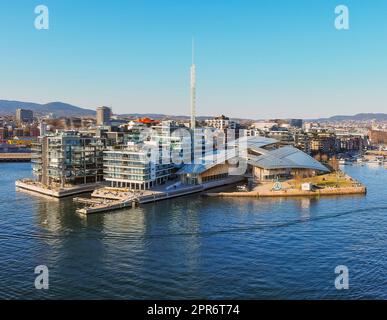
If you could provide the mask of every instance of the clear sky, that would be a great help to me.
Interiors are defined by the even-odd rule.
[[[84,107],[111,106],[116,113],[162,113],[180,115],[189,113],[189,71],[191,60],[191,40],[194,35],[196,44],[197,84],[197,114],[202,115],[225,114],[234,117],[266,118],[277,117],[317,117],[364,112],[387,112],[387,1],[340,0],[206,0],[94,0],[0,0],[0,99],[40,102],[62,101]],[[350,31],[339,31],[334,28],[335,6],[346,3],[350,11]],[[35,6],[41,4],[48,6],[50,13],[50,29],[38,31],[34,28]]]

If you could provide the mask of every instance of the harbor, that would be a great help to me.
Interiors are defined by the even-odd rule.
[[[383,150],[368,150],[358,154],[357,154],[353,156],[349,156],[343,157],[339,159],[339,164],[344,165],[352,165],[356,163],[361,165],[370,164],[387,165],[387,151]]]
[[[201,192],[206,197],[240,197],[266,198],[271,197],[311,197],[357,195],[366,195],[367,187],[340,171],[311,178],[270,181],[263,182],[256,184],[249,178],[245,176],[232,176],[219,180],[201,183],[200,185],[187,185],[175,180],[148,190],[134,190],[127,188],[110,187],[102,183],[97,183],[64,188],[47,188],[40,184],[28,179],[20,180],[16,182],[17,189],[58,198],[74,196],[73,200],[77,205],[76,213],[85,215],[110,212],[115,210],[136,208],[141,205],[189,195]],[[222,187],[227,187],[236,191],[209,192],[207,191]],[[90,196],[76,196],[89,192]],[[253,187],[248,188],[252,183]]]
[[[293,146],[282,146],[277,140],[260,136],[239,138],[229,143],[230,150],[219,150],[213,149],[208,152],[201,152],[195,163],[189,162],[183,165],[177,165],[171,162],[171,151],[168,150],[166,162],[162,152],[152,159],[148,157],[149,147],[159,150],[166,145],[172,150],[177,146],[182,149],[182,140],[162,142],[167,132],[178,129],[172,122],[165,122],[162,127],[162,135],[156,132],[156,136],[152,137],[153,141],[123,146],[105,147],[103,138],[73,131],[62,132],[39,138],[39,142],[34,145],[33,162],[33,172],[37,179],[21,179],[14,182],[18,189],[58,198],[63,198],[91,192],[91,197],[78,197],[74,200],[78,206],[76,213],[84,215],[109,212],[125,208],[133,208],[143,204],[205,192],[213,188],[224,187],[243,182],[255,187],[236,192],[207,193],[208,196],[235,197],[282,197],[362,194],[366,194],[366,187],[333,167],[327,162],[323,163]],[[242,152],[236,153],[234,149],[242,147]],[[242,168],[237,170],[236,163]]]
[[[276,313],[270,302],[360,301],[387,300],[387,107],[386,72],[387,1],[248,1],[103,1],[3,1],[2,27],[0,121],[0,299],[6,301],[94,301],[109,314],[113,313],[101,301],[122,301],[130,318],[151,320],[216,319],[243,319],[251,313],[263,314],[263,304]]]
[[[385,248],[386,200],[386,185],[387,171],[382,166],[356,165],[341,167],[345,173],[367,186],[367,196],[359,195],[308,197],[204,197],[201,192],[162,201],[152,202],[115,210],[110,214],[75,214],[80,204],[73,202],[73,196],[60,199],[24,192],[16,192],[14,181],[30,175],[30,163],[2,163],[0,169],[2,180],[0,196],[3,202],[1,233],[9,236],[4,243],[1,281],[8,287],[15,286],[8,293],[7,298],[23,298],[27,292],[31,298],[41,298],[41,293],[31,287],[31,282],[18,281],[19,277],[31,277],[30,266],[37,260],[52,267],[51,288],[44,294],[51,299],[99,299],[106,296],[118,299],[199,298],[210,298],[216,295],[220,298],[271,298],[285,297],[301,298],[369,297],[372,288],[373,297],[386,298],[383,282],[387,265],[381,254]],[[352,281],[353,289],[343,292],[327,289],[326,278],[334,276],[331,266],[337,265],[337,261],[349,261],[359,275]],[[245,275],[231,282],[224,281],[235,277],[236,268]],[[299,287],[294,287],[294,283],[306,284],[312,289],[306,291]],[[274,280],[276,284],[274,291],[266,289]],[[101,275],[105,277],[107,286],[101,286]],[[273,278],[273,269],[278,271],[279,280]],[[19,270],[17,274],[5,272],[12,269]],[[135,279],[127,282],[118,279]],[[91,193],[74,196],[85,197]],[[329,276],[322,278],[323,271]],[[214,189],[203,192],[218,192]],[[230,184],[230,190],[237,188]],[[369,272],[370,265],[375,272]]]

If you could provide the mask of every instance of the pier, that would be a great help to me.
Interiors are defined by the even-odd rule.
[[[192,194],[202,192],[211,189],[237,183],[242,181],[245,179],[239,176],[233,176],[221,180],[208,182],[198,185],[181,185],[175,189],[169,190],[168,188],[174,185],[175,181],[151,190],[139,191],[133,191],[123,188],[110,188],[112,187],[99,188],[92,193],[92,198],[74,198],[74,202],[87,205],[83,208],[77,209],[76,212],[83,215],[87,215],[97,213],[107,212],[120,209],[129,208],[134,208],[141,204],[146,204]]]
[[[82,208],[76,210],[77,213],[84,215],[106,212],[107,211],[111,211],[119,209],[130,208],[128,207],[135,208],[138,204],[137,199],[133,198],[134,199],[128,199],[123,201],[117,200],[118,201],[106,200],[101,199],[98,201],[90,199],[83,199],[77,198],[76,202],[81,203],[87,203],[89,206]]]
[[[30,162],[31,160],[31,153],[0,153],[0,162]]]
[[[104,186],[100,183],[94,183],[77,185],[65,187],[51,186],[47,186],[35,181],[28,179],[22,179],[15,182],[16,187],[22,190],[27,190],[34,193],[57,198],[61,198],[71,196],[88,192],[91,192],[96,189]]]
[[[101,202],[101,201],[97,199],[83,198],[79,197],[75,197],[74,199],[73,197],[73,202],[78,203],[92,205],[96,204],[100,204]]]

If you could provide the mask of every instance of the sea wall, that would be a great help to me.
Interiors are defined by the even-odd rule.
[[[300,197],[298,196],[314,197],[332,195],[343,195],[364,194],[368,193],[366,187],[362,186],[358,186],[356,187],[332,188],[327,188],[311,191],[295,190],[295,189],[276,191],[264,191],[259,192],[255,191],[247,192],[230,192],[210,193],[206,193],[207,196],[228,197]]]

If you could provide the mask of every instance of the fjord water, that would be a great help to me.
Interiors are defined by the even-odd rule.
[[[208,198],[198,194],[107,214],[101,214],[83,217],[76,214],[71,199],[55,200],[15,191],[14,180],[31,175],[30,164],[15,164],[0,164],[0,298],[5,299],[189,299],[330,299],[387,298],[387,170],[382,167],[355,166],[345,167],[345,171],[368,186],[368,196],[325,197],[318,199],[228,199]],[[49,269],[49,290],[36,290],[34,268],[39,265],[46,265]],[[349,268],[349,290],[336,290],[334,283],[336,275],[334,271],[339,264]]]

